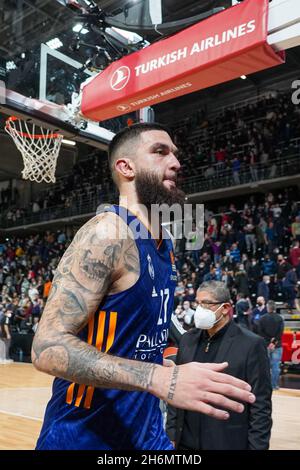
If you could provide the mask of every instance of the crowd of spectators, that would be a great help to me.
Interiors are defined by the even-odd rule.
[[[192,325],[192,312],[196,307],[195,297],[197,289],[202,282],[212,280],[223,281],[230,290],[235,307],[237,321],[244,319],[246,311],[249,315],[247,325],[252,328],[268,300],[274,300],[289,310],[299,306],[300,260],[300,207],[295,198],[298,197],[296,188],[290,188],[283,191],[248,197],[243,207],[237,208],[233,203],[217,215],[206,209],[205,214],[205,223],[204,244],[200,250],[197,246],[197,240],[203,236],[196,228],[177,244],[176,256],[178,271],[178,284],[175,294],[175,308],[180,320],[187,325]]]
[[[300,207],[297,201],[297,188],[289,188],[285,190],[247,198],[247,202],[238,207],[232,204],[228,207],[223,207],[223,211],[217,214],[210,211],[208,204],[205,213],[205,224],[204,245],[200,248],[197,239],[201,235],[196,226],[187,238],[179,239],[176,246],[176,257],[178,281],[175,293],[175,312],[180,322],[188,327],[193,326],[193,316],[196,305],[195,298],[197,289],[203,281],[214,280],[221,280],[229,287],[235,307],[235,317],[243,323],[246,313],[252,314],[247,319],[247,325],[255,330],[255,324],[265,310],[265,306],[268,300],[276,300],[289,309],[299,306],[298,295],[298,286],[300,279]],[[60,231],[54,233],[49,231],[42,235],[38,234],[25,237],[10,237],[0,242],[0,322],[3,336],[9,339],[10,331],[35,331],[49,293],[51,282],[60,258],[71,241],[71,237]]]
[[[290,92],[280,94],[274,92],[252,104],[244,105],[239,108],[226,108],[213,120],[208,119],[205,112],[201,111],[189,118],[176,130],[175,141],[180,150],[180,154],[182,162],[182,176],[183,180],[192,176],[197,176],[201,175],[207,179],[217,177],[226,177],[231,179],[232,183],[237,185],[242,183],[242,174],[245,169],[250,169],[252,181],[256,181],[264,177],[275,177],[277,168],[276,161],[282,158],[287,158],[299,153],[299,143],[296,139],[300,138],[300,107],[293,104],[291,100]]]
[[[49,294],[54,273],[60,259],[70,241],[63,232],[47,232],[42,235],[31,235],[27,237],[10,237],[0,242],[0,336],[4,339],[9,349],[12,333],[34,334],[43,311],[44,306]]]
[[[193,177],[202,178],[206,181],[214,180],[227,181],[227,185],[237,185],[250,181],[244,178],[245,171],[250,172],[250,177],[253,182],[266,178],[275,178],[278,174],[280,161],[287,168],[287,159],[300,153],[300,107],[293,104],[289,92],[285,94],[274,93],[259,100],[256,103],[235,108],[226,108],[214,119],[208,119],[207,113],[202,110],[174,129],[174,140],[179,149],[179,155],[182,166],[180,178],[183,184]],[[11,223],[35,214],[37,219],[46,220],[62,216],[62,211],[66,211],[66,216],[95,210],[99,203],[106,202],[114,196],[115,188],[111,178],[106,155],[95,149],[88,158],[77,163],[70,174],[57,179],[57,183],[35,196],[30,204],[22,201],[22,197],[17,190],[6,189],[0,192],[1,202],[0,220]]]
[[[108,194],[112,194],[115,190],[111,177],[106,156],[95,151],[89,158],[76,164],[73,168],[71,173],[65,176],[58,178],[56,183],[51,185],[50,189],[39,192],[37,196],[33,198],[32,202],[22,208],[22,197],[16,188],[13,192],[8,188],[0,192],[0,199],[1,207],[0,220],[7,221],[21,221],[24,217],[32,215],[37,215],[37,219],[46,220],[52,219],[61,214],[61,210],[73,209],[78,213],[89,212],[89,210],[95,210],[100,201],[107,200]]]

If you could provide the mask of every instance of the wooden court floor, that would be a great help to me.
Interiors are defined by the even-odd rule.
[[[35,445],[42,423],[45,406],[51,394],[52,377],[35,370],[31,364],[15,363],[0,366],[0,450],[11,450],[34,449]],[[300,422],[299,418],[300,402],[300,390],[282,389],[273,394],[273,425],[271,443],[271,450],[300,450]]]

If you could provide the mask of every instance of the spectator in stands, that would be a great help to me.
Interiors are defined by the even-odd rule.
[[[240,179],[241,163],[239,159],[237,156],[235,156],[232,163],[232,168],[233,180],[236,185],[242,184],[241,183]]]
[[[215,175],[215,170],[213,166],[209,166],[204,172],[204,177],[207,179],[212,179]]]
[[[294,239],[298,241],[300,241],[300,216],[297,216],[291,226],[291,230],[293,238]]]
[[[38,202],[36,201],[34,201],[32,205],[32,212],[35,213],[39,212],[40,211],[40,207]]]
[[[211,265],[208,273],[203,277],[203,281],[205,282],[213,280],[217,280],[216,267],[213,265]]]
[[[179,280],[177,287],[175,289],[175,299],[178,299],[178,302],[181,303],[183,302],[183,300],[185,293],[185,289],[182,279],[180,282]]]
[[[220,148],[220,149],[216,151],[216,161],[217,175],[218,175],[223,172],[221,171],[224,169],[226,156],[226,150],[222,148]]]
[[[299,241],[295,241],[291,247],[289,255],[291,264],[296,270],[298,279],[300,279],[300,254]]]
[[[225,256],[223,258],[221,262],[222,269],[223,268],[229,270],[227,271],[232,271],[234,266],[234,264],[233,260],[231,256],[231,252],[230,250],[226,250]]]
[[[221,219],[221,227],[223,227],[227,228],[230,223],[230,219],[229,215],[223,212],[222,211],[220,215]]]
[[[245,234],[245,239],[248,253],[252,251],[253,254],[257,253],[256,252],[256,241],[255,228],[252,217],[249,217],[248,222],[245,226],[244,228]]]
[[[274,219],[280,218],[281,212],[282,214],[282,209],[280,208],[279,203],[277,203],[271,207],[271,211],[273,214]]]
[[[222,248],[221,243],[222,242],[218,240],[211,243],[211,250],[212,248],[214,262],[215,264],[220,262],[221,252]]]
[[[192,225],[192,231],[189,232],[187,236],[186,247],[186,251],[189,252],[195,264],[199,264],[200,250],[202,245],[203,237],[201,237],[201,233],[194,222]]]
[[[268,252],[270,255],[272,254],[274,249],[276,246],[276,234],[273,221],[270,221],[267,228],[265,232],[265,241],[267,246]]]
[[[299,311],[300,313],[300,287],[298,284],[297,290],[295,302],[295,307],[298,313]]]
[[[265,301],[264,297],[261,296],[257,298],[256,307],[252,310],[251,321],[252,330],[256,333],[258,333],[258,324],[261,317],[267,313],[267,310]]]
[[[217,240],[218,234],[218,229],[217,222],[215,218],[212,218],[208,221],[207,234],[209,238],[210,239],[214,241]]]
[[[275,302],[269,301],[267,304],[267,314],[261,317],[258,325],[258,329],[260,336],[264,338],[268,351],[270,362],[271,372],[272,386],[273,390],[277,390],[279,387],[280,370],[280,366],[282,355],[282,345],[281,340],[283,332],[284,326],[284,322],[281,316],[276,313],[276,307]]]
[[[11,308],[9,304],[7,305],[1,305],[1,312],[2,310],[0,325],[0,336],[4,342],[5,344],[5,361],[9,360],[9,353],[11,342],[11,326],[13,317],[13,313]]]
[[[230,208],[230,213],[229,215],[231,220],[233,224],[233,228],[236,230],[238,230],[240,228],[241,224],[241,217],[235,205],[231,203]]]
[[[274,261],[269,257],[271,256],[267,254],[265,257],[263,262],[262,263],[262,270],[264,275],[269,276],[275,275],[276,271],[276,265]]]
[[[270,290],[269,286],[270,282],[270,277],[265,275],[260,283],[258,284],[257,295],[263,297],[267,303],[268,299],[269,301],[270,294]]]
[[[187,286],[187,290],[184,296],[184,302],[187,301],[191,303],[195,300],[195,291],[192,283],[188,283]]]
[[[286,274],[286,275],[282,282],[282,287],[284,296],[288,307],[290,308],[294,308],[295,306],[295,300],[297,292],[297,283],[298,281],[296,273],[296,270],[293,266]]]
[[[222,269],[220,265],[220,263],[216,263],[215,266],[215,280],[220,281],[222,280]]]
[[[209,271],[209,265],[207,265],[204,261],[200,261],[199,265],[196,269],[196,273],[195,284],[197,289],[199,286],[203,281],[205,276]]]
[[[66,242],[66,236],[64,232],[62,232],[58,231],[57,234],[58,235],[57,238],[57,242],[60,244],[65,244]]]
[[[247,273],[243,264],[240,264],[238,269],[235,274],[235,286],[238,292],[243,292],[247,298],[250,294],[249,289],[249,283]]]
[[[237,300],[235,306],[235,313],[236,317],[235,317],[238,324],[242,327],[249,329],[251,328],[250,322],[251,306],[249,300],[244,293],[238,293],[237,296]]]
[[[190,302],[186,300],[186,301],[183,302],[183,309],[182,316],[185,324],[189,326],[192,326],[194,321],[194,310],[190,308]]]
[[[276,278],[277,286],[279,290],[282,290],[282,282],[285,277],[287,273],[291,268],[292,267],[286,260],[282,254],[278,254],[277,261],[277,267]]]
[[[239,263],[241,259],[241,254],[237,244],[235,243],[233,243],[230,251],[230,255],[234,263]]]
[[[250,151],[249,160],[249,164],[251,177],[253,181],[258,181],[258,177],[257,162],[257,155],[255,149],[253,149]]]
[[[39,292],[37,288],[37,284],[36,281],[33,280],[31,283],[30,287],[28,291],[28,295],[31,301],[32,302],[36,301],[39,295]]]
[[[226,269],[225,269],[223,270],[222,271],[222,281],[230,291],[231,293],[233,290],[234,286],[234,282],[233,271],[230,271]]]
[[[252,258],[251,263],[251,264],[248,269],[247,274],[248,274],[249,288],[251,294],[256,294],[258,284],[261,278],[262,272],[261,268],[259,264],[256,259],[257,258]]]
[[[230,293],[223,283],[213,281],[202,284],[197,292],[198,305],[195,315],[195,328],[181,336],[176,361],[178,365],[194,361],[202,363],[225,361],[229,362],[228,373],[241,379],[247,379],[252,386],[253,392],[257,394],[257,401],[252,405],[246,406],[242,414],[231,414],[229,420],[221,423],[212,418],[199,413],[180,410],[169,406],[166,430],[171,440],[177,449],[194,451],[203,450],[259,450],[268,449],[272,423],[271,414],[271,390],[270,371],[266,347],[262,339],[234,323],[230,315],[231,309]]]
[[[40,320],[42,314],[43,308],[43,300],[40,298],[38,298],[32,302],[32,311],[31,309],[32,321],[33,325],[37,324]]]

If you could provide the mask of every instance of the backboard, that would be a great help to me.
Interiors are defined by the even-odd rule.
[[[109,131],[109,126],[102,127],[97,123],[81,123],[72,121],[65,105],[71,102],[72,93],[79,93],[81,83],[97,72],[88,69],[85,64],[91,53],[88,47],[78,50],[78,41],[85,38],[93,44],[92,38],[88,38],[89,34],[81,30],[75,13],[65,8],[54,0],[32,1],[21,2],[13,0],[8,0],[0,16],[0,100],[1,126],[3,130],[3,121],[7,116],[12,115],[39,123],[61,133],[67,138],[88,144],[104,150],[114,134]]]

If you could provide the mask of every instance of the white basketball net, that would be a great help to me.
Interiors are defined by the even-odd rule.
[[[13,139],[18,149],[21,153],[23,158],[24,168],[22,174],[23,179],[28,179],[39,183],[43,181],[47,183],[56,182],[55,173],[57,160],[63,137],[62,135],[54,133],[50,129],[45,129],[30,122],[30,128],[26,121],[23,121],[14,117],[10,117],[6,122],[5,130]]]

